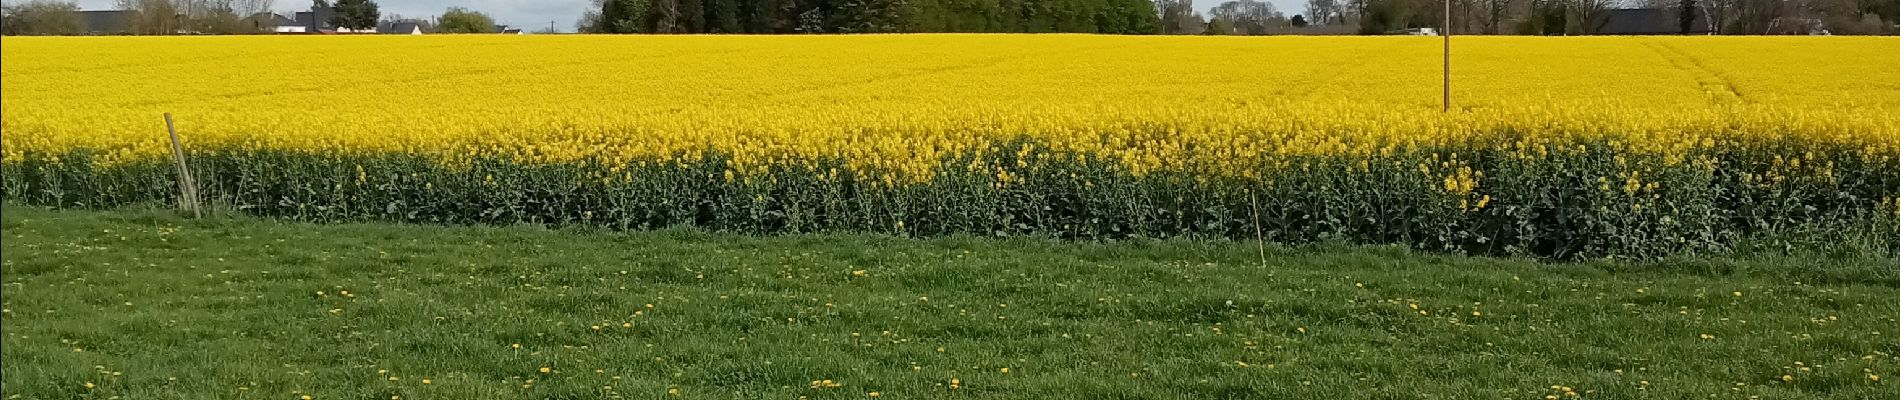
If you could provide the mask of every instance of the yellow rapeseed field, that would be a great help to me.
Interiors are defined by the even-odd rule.
[[[1454,41],[1453,112],[1440,112],[1439,39],[1408,37],[1133,37],[1078,35],[868,35],[858,36],[479,36],[5,38],[0,109],[9,198],[60,205],[101,206],[169,196],[162,113],[170,112],[212,179],[211,196],[256,212],[317,219],[398,218],[467,221],[595,222],[610,213],[625,227],[678,223],[757,231],[852,229],[910,232],[1017,232],[1101,236],[1247,233],[1235,208],[1263,195],[1286,211],[1282,237],[1291,240],[1340,234],[1368,241],[1473,250],[1505,239],[1474,225],[1424,236],[1331,218],[1416,218],[1421,195],[1447,205],[1444,221],[1488,225],[1463,214],[1504,205],[1544,214],[1489,216],[1537,225],[1552,213],[1629,214],[1631,206],[1669,209],[1609,224],[1638,244],[1616,249],[1558,246],[1546,231],[1512,231],[1511,252],[1621,254],[1677,242],[1721,246],[1769,221],[1859,221],[1894,205],[1900,173],[1891,170],[1900,149],[1900,56],[1894,38],[1726,37],[1470,37]],[[1811,179],[1851,198],[1789,200],[1828,216],[1737,208],[1742,185]],[[433,190],[459,178],[473,181],[456,206],[418,209],[415,198],[441,196],[373,188],[377,176]],[[1532,194],[1558,189],[1613,193],[1619,198],[1547,203]],[[634,197],[642,207],[684,210],[670,216],[625,216],[608,204]],[[1377,212],[1357,209],[1396,197],[1413,206]],[[989,205],[925,207],[915,196]],[[1548,182],[1550,164],[1575,178]],[[1312,194],[1361,187],[1391,192]],[[1670,184],[1691,186],[1695,194],[1667,194]]]
[[[672,37],[244,37],[6,38],[4,116],[8,160],[26,151],[75,148],[125,149],[141,156],[163,155],[160,113],[173,112],[190,139],[206,145],[244,142],[279,148],[465,152],[468,145],[540,159],[568,160],[586,156],[636,157],[710,144],[739,152],[916,151],[925,159],[983,138],[1022,134],[1102,151],[1152,150],[1122,125],[1159,125],[1180,133],[1166,139],[1250,142],[1397,135],[1413,141],[1453,138],[1498,126],[1571,128],[1635,133],[1725,130],[1725,125],[1767,125],[1847,135],[1891,145],[1900,125],[1900,53],[1893,38],[1714,37],[1460,38],[1454,59],[1456,116],[1441,118],[1438,43],[1435,39],[1374,37],[1278,38],[953,35],[886,36]],[[1289,152],[1323,148],[1291,145]]]

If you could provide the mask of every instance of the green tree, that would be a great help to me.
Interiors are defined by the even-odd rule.
[[[1405,29],[1411,27],[1410,22],[1416,13],[1413,0],[1366,0],[1364,4],[1363,14],[1360,18],[1360,33],[1374,35],[1384,34],[1392,31]]]
[[[483,13],[460,7],[450,7],[440,16],[436,29],[439,33],[490,33],[494,32],[495,22],[491,17]]]
[[[992,31],[997,32],[1020,32],[1023,28],[1021,18],[1022,20],[1024,0],[997,0],[997,7]]]
[[[794,23],[796,4],[794,0],[739,0],[740,9],[739,14],[743,31],[749,33],[789,33]]]
[[[705,4],[706,0],[677,0],[677,19],[679,26],[679,32],[686,33],[702,33],[706,32]]]
[[[334,4],[335,14],[332,20],[332,24],[340,28],[356,30],[367,30],[376,28],[380,14],[377,3],[372,0],[337,0]]]
[[[648,26],[652,5],[651,0],[594,0],[594,7],[584,13],[577,25],[579,31],[585,33],[639,33],[651,31]]]
[[[890,0],[842,0],[834,4],[829,23],[830,31],[840,33],[867,33],[898,32],[896,1]]]
[[[791,13],[791,33],[822,33],[826,31],[826,14],[830,8],[830,0],[792,0],[793,6]]]
[[[1096,24],[1097,32],[1111,34],[1156,34],[1162,32],[1162,22],[1159,15],[1155,9],[1155,4],[1150,0],[1105,0],[1098,8]]]
[[[703,10],[705,14],[705,32],[712,33],[743,33],[739,16],[740,0],[703,0]]]

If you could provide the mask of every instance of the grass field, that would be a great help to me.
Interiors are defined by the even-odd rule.
[[[1269,248],[1264,267],[1252,243],[1139,240],[1114,244],[959,238],[916,240],[864,235],[738,236],[677,229],[629,234],[518,227],[452,227],[374,224],[309,225],[224,216],[188,221],[163,210],[57,211],[9,205],[4,211],[4,397],[11,399],[173,398],[314,399],[654,398],[1050,398],[1701,399],[1868,399],[1900,397],[1892,376],[1900,367],[1900,267],[1892,260],[1688,260],[1646,264],[1565,264],[1418,254],[1392,247]]]

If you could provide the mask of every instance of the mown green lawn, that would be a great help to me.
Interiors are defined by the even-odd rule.
[[[375,224],[314,225],[225,216],[189,221],[162,210],[56,211],[10,206],[4,210],[4,386],[5,398],[242,399],[325,399],[858,398],[1399,399],[1688,399],[1900,399],[1900,265],[1889,259],[1773,259],[1571,264],[1419,254],[1392,248],[1342,247],[1268,248],[1264,265],[1252,243],[1188,242],[1073,243],[1036,239],[912,239],[859,235],[751,237],[682,230],[616,233],[519,227],[448,227]]]

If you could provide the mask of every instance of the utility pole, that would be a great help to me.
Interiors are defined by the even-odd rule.
[[[1451,103],[1450,52],[1451,28],[1451,6],[1452,0],[1442,0],[1444,4],[1444,8],[1443,23],[1441,27],[1443,38],[1443,89],[1442,112],[1449,112]]]

